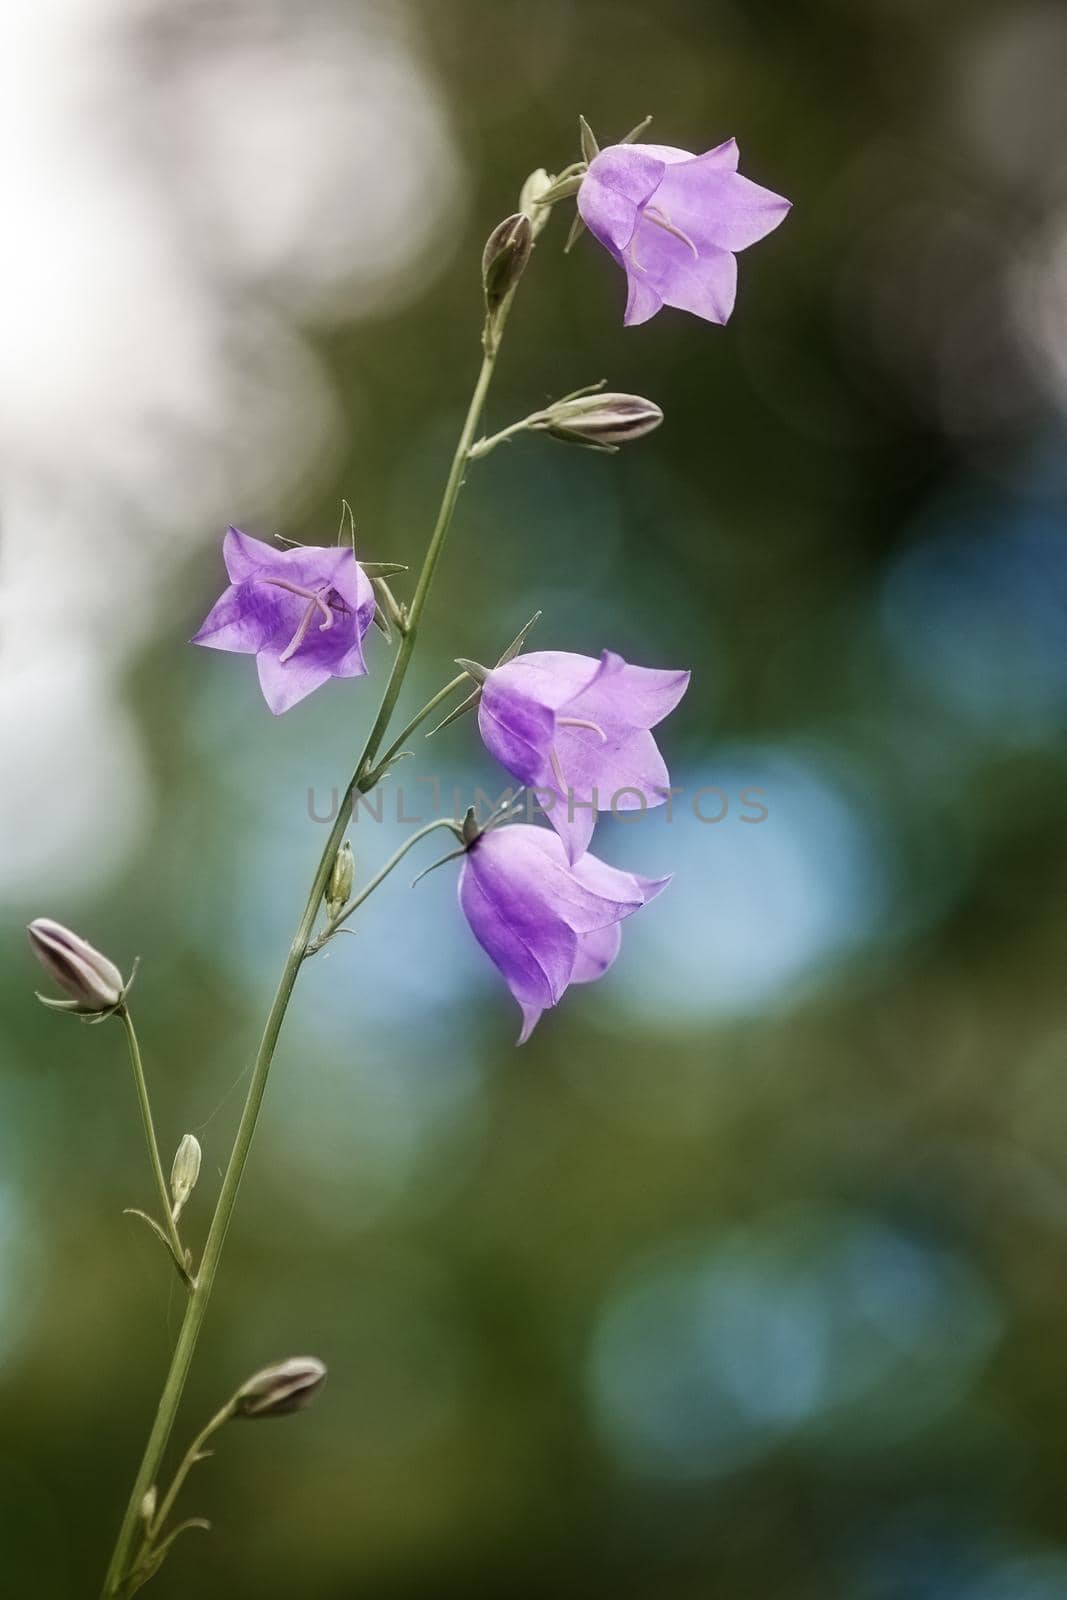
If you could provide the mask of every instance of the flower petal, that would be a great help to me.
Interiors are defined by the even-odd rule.
[[[736,258],[727,251],[703,251],[699,260],[694,260],[690,253],[678,254],[670,273],[669,282],[661,286],[664,302],[678,309],[688,311],[710,322],[725,325],[733,311],[736,297],[737,275]],[[684,252],[684,247],[679,241],[669,240],[678,252]]]
[[[537,787],[550,786],[549,754],[555,729],[554,707],[565,703],[595,678],[600,666],[595,658],[566,652],[531,652],[491,671],[484,685],[479,706],[479,732],[488,750],[519,782]]]
[[[537,857],[522,849],[484,849],[486,842],[498,836],[490,832],[469,851],[460,876],[459,893],[461,907],[478,942],[503,975],[513,995],[524,1008],[528,1006],[540,1011],[556,1003],[567,987],[578,943],[572,929],[560,918],[553,916],[537,895],[530,875],[537,872]]]
[[[671,165],[698,160],[725,171],[736,171],[739,161],[739,151],[735,138],[730,138],[711,150],[698,156],[693,153],[676,148],[643,142],[639,148],[657,157],[667,165]]]
[[[642,146],[619,146],[606,147],[591,163],[577,194],[577,208],[583,220],[597,239],[609,248],[619,252],[626,248],[637,224],[639,209],[655,192],[666,169],[664,162],[647,153]]]
[[[217,601],[190,642],[210,648],[241,653],[256,653],[271,635],[274,622],[274,609],[250,594],[251,584],[230,585]]]
[[[791,203],[783,197],[750,181],[734,171],[724,170],[714,152],[687,163],[674,165],[668,169],[655,197],[655,205],[674,225],[693,240],[701,254],[716,248],[737,252],[762,239],[779,225],[791,208]]]
[[[645,275],[635,268],[627,258],[618,257],[627,272],[628,296],[624,316],[624,327],[642,326],[663,308],[664,300]]]
[[[553,709],[558,709],[594,681],[602,669],[603,658],[562,651],[536,651],[520,655],[504,666],[493,669],[485,686],[485,693],[491,696],[500,688],[518,691],[523,695]]]
[[[252,538],[231,525],[227,531],[223,543],[223,557],[228,576],[233,584],[239,584],[275,563],[275,559],[280,557],[285,553],[264,541]]]
[[[281,662],[277,650],[260,650],[257,657],[257,666],[260,685],[269,709],[277,716],[294,706],[331,678],[331,666],[302,651],[298,652],[286,662]]]
[[[652,728],[663,720],[677,705],[687,690],[690,679],[689,670],[652,669],[630,664],[614,652],[604,650],[592,681],[561,709],[564,714],[594,721],[606,731],[624,733],[633,728]]]
[[[620,923],[615,923],[606,928],[596,930],[578,936],[578,949],[571,977],[571,983],[587,983],[599,979],[613,965],[621,947],[622,932]]]
[[[620,916],[627,916],[659,895],[671,883],[671,875],[658,879],[651,879],[612,867],[595,856],[587,854],[572,869],[573,875],[592,893],[604,900],[612,900],[621,907]]]
[[[597,794],[597,810],[629,811],[645,809],[636,795],[644,795],[647,807],[663,804],[669,783],[669,774],[652,732],[636,728],[622,740],[603,743],[591,732],[581,729],[559,729],[555,743],[561,769],[569,789],[580,799],[591,799],[594,789]]]
[[[574,863],[587,851],[595,828],[597,810],[589,802],[582,804],[576,791],[560,792],[554,782],[547,786],[555,796],[555,804],[546,809],[546,816],[562,842],[569,862]]]

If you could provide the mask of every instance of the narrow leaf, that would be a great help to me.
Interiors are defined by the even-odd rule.
[[[496,665],[501,666],[513,660],[521,651],[529,632],[541,617],[542,613],[539,609],[526,623],[501,657]]]
[[[431,737],[442,730],[477,705],[481,697],[481,691],[480,687],[469,695],[426,734],[426,738]]]
[[[576,212],[569,231],[568,236],[563,248],[565,255],[569,253],[578,240],[586,230],[586,225],[580,213]]]
[[[583,115],[579,115],[579,123],[580,137],[583,156],[587,164],[591,163],[600,152],[600,148],[591,128]]]
[[[636,142],[647,129],[653,121],[653,117],[650,113],[626,135],[619,142],[622,144],[630,144]]]

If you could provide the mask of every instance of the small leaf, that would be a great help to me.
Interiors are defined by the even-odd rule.
[[[497,666],[505,665],[516,657],[520,652],[530,631],[540,618],[543,613],[539,609],[526,623],[498,661]]]
[[[485,682],[489,674],[486,668],[477,662],[463,658],[455,658],[455,662],[479,685]]]
[[[577,174],[559,179],[539,198],[538,203],[542,208],[571,197],[577,193],[581,186],[585,174]]]
[[[185,1520],[174,1529],[162,1543],[150,1551],[135,1571],[131,1574],[125,1594],[131,1596],[147,1583],[160,1569],[172,1545],[183,1532],[192,1529],[210,1531],[212,1525],[204,1518],[191,1518]]]
[[[427,875],[446,863],[463,856],[468,852],[465,844],[462,848],[447,854],[420,872],[412,882],[411,887],[412,889]]]
[[[481,691],[480,686],[451,711],[433,728],[425,734],[426,739],[431,737],[442,730],[477,705],[481,697]]]
[[[640,137],[647,129],[653,121],[653,117],[650,113],[626,135],[619,142],[622,144],[631,144],[637,141]]]
[[[136,1216],[147,1224],[163,1245],[169,1258],[173,1262],[183,1281],[188,1287],[191,1283],[191,1274],[189,1268],[192,1262],[188,1257],[188,1251],[186,1263],[180,1262],[176,1257],[170,1241],[165,1232],[155,1219],[140,1209],[134,1208],[124,1208],[123,1214]]]
[[[591,128],[583,115],[579,115],[579,123],[580,137],[583,156],[587,164],[591,163],[600,152],[600,148]]]
[[[568,236],[563,248],[564,254],[568,254],[578,240],[586,230],[586,225],[580,213],[576,211]]]

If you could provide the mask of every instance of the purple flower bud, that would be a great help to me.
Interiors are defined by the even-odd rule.
[[[478,942],[502,974],[523,1013],[524,1023],[519,1043],[526,1041],[543,1011],[557,1003],[571,983],[591,982],[605,974],[618,955],[621,939],[620,922],[660,893],[670,878],[652,880],[613,868],[588,853],[575,864],[569,864],[559,838],[544,828],[512,823],[483,833],[468,848],[459,882],[459,903]]]
[[[114,1009],[122,999],[126,983],[113,963],[83,939],[59,923],[47,918],[37,918],[28,927],[28,935],[35,955],[43,967],[72,999],[59,1002],[38,996],[49,1006],[82,1014],[102,1013]]]
[[[791,207],[786,199],[739,176],[737,143],[732,139],[701,156],[673,147],[625,143],[605,148],[590,162],[577,196],[578,211],[590,231],[626,271],[629,292],[624,321],[628,327],[645,322],[667,304],[724,325],[735,304],[737,270],[735,254],[776,229]]]
[[[252,1419],[280,1416],[305,1408],[324,1384],[327,1373],[325,1365],[315,1357],[296,1357],[262,1369],[247,1381],[237,1393],[233,1403],[235,1416]]]
[[[501,222],[490,234],[483,251],[482,270],[487,312],[494,313],[518,282],[530,258],[533,246],[533,231],[530,217],[520,211]]]
[[[663,412],[653,402],[635,395],[601,392],[562,400],[538,413],[530,423],[531,427],[544,430],[559,440],[604,450],[616,450],[619,445],[642,437],[657,428],[663,422]]]

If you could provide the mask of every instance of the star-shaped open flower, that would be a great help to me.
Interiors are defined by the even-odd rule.
[[[570,861],[575,863],[589,845],[597,810],[634,811],[663,804],[671,780],[650,729],[665,718],[686,692],[690,673],[633,666],[608,650],[598,659],[568,652],[549,651],[525,654],[487,673],[479,707],[479,730],[489,752],[522,784],[556,795],[547,816],[565,844]]]
[[[299,546],[280,550],[230,527],[224,539],[223,554],[230,583],[191,642],[216,649],[256,655],[260,685],[271,712],[285,712],[332,677],[354,677],[367,673],[361,642],[375,615],[375,595],[370,581],[348,547]]]
[[[732,139],[703,155],[654,144],[619,144],[595,154],[577,192],[578,211],[589,229],[626,271],[629,291],[624,323],[631,327],[646,321],[667,304],[716,323],[725,324],[734,306],[737,276],[736,253],[772,232],[790,210],[790,201],[742,177],[737,171],[739,151]]]
[[[590,982],[602,976],[617,958],[621,941],[620,922],[660,893],[671,879],[648,879],[613,868],[588,853],[576,864],[569,864],[559,839],[546,829],[524,824],[510,824],[484,832],[467,850],[459,882],[459,902],[476,939],[503,975],[525,1019],[518,1043],[525,1043],[544,1010],[557,1004],[570,984]]]

